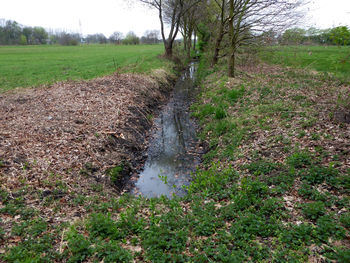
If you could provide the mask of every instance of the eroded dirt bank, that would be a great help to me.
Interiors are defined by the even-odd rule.
[[[125,183],[125,177],[113,178],[114,184],[106,171],[123,163],[124,169],[120,174],[124,175],[135,169],[143,158],[142,154],[146,147],[146,135],[152,124],[152,115],[159,105],[164,102],[171,88],[172,77],[163,70],[157,70],[149,77],[131,74],[114,75],[86,81],[59,83],[49,87],[33,89],[26,89],[0,94],[0,182],[1,190],[7,192],[15,198],[16,192],[27,189],[26,202],[44,210],[48,207],[41,207],[43,199],[50,197],[55,200],[59,199],[63,205],[77,194],[87,196],[103,186],[103,195],[107,196],[114,192]],[[70,214],[75,212],[79,216],[78,211],[66,211]]]

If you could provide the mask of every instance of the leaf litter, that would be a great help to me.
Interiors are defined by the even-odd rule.
[[[53,223],[68,222],[84,216],[86,210],[82,205],[72,206],[70,201],[78,194],[88,197],[96,194],[98,183],[102,186],[101,200],[119,195],[128,180],[127,176],[114,185],[106,174],[107,169],[127,164],[130,173],[139,168],[145,158],[143,154],[147,146],[147,134],[152,125],[149,117],[166,99],[172,77],[163,70],[157,70],[150,76],[131,74],[117,74],[86,81],[68,81],[41,88],[20,89],[0,94],[0,190],[8,192],[11,198],[15,198],[16,192],[26,188],[25,204],[40,211],[40,216]],[[51,197],[58,201],[62,212],[57,215],[53,208],[55,205],[46,205],[38,197],[37,192],[42,198]],[[17,220],[10,215],[4,226],[10,232],[11,224]],[[3,207],[3,201],[0,197],[0,207]]]

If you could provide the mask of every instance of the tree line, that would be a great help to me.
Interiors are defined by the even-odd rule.
[[[107,44],[107,43],[128,45],[147,44],[155,44],[159,43],[159,30],[147,30],[141,38],[131,31],[124,36],[122,32],[116,31],[108,38],[103,33],[90,34],[85,37],[78,33],[67,32],[60,30],[47,30],[42,27],[30,27],[21,25],[15,21],[0,19],[0,45],[37,45],[48,44],[71,45],[77,45],[82,43],[93,44]]]
[[[341,45],[350,45],[350,36],[349,27],[341,26],[325,30],[310,28],[306,30],[295,27],[303,21],[308,0],[188,0],[129,0],[142,3],[157,10],[160,22],[161,37],[164,44],[164,56],[173,59],[174,42],[180,33],[183,38],[183,50],[189,60],[192,50],[198,47],[200,51],[205,51],[209,58],[210,65],[214,66],[221,61],[227,63],[229,77],[235,77],[235,66],[237,57],[244,48],[263,44],[318,44]],[[169,29],[166,35],[166,24]]]
[[[302,13],[298,10],[307,2],[303,0],[191,0],[135,0],[143,3],[157,10],[161,27],[161,34],[165,49],[165,56],[170,58],[173,57],[173,47],[178,33],[182,33],[185,53],[190,59],[191,50],[196,44],[197,36],[199,41],[198,46],[200,50],[204,50],[209,54],[212,66],[216,64],[221,60],[226,60],[228,68],[228,76],[235,77],[235,67],[237,55],[242,47],[250,44],[267,32],[280,32],[295,24],[302,17]],[[165,33],[165,24],[169,25],[169,34]]]
[[[275,38],[280,44],[287,45],[310,44],[334,45],[343,46],[350,45],[350,29],[346,26],[340,26],[327,29],[323,29],[311,28],[307,29],[297,28],[292,28],[287,30],[282,34],[278,36],[278,34]]]

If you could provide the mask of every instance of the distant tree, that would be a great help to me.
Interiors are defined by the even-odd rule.
[[[302,44],[303,40],[305,40],[306,36],[306,32],[307,33],[305,29],[297,28],[293,28],[285,31],[282,36],[282,44],[289,45],[295,45]]]
[[[80,35],[76,33],[76,34],[67,33],[65,32],[61,32],[56,35],[56,41],[61,45],[69,46],[72,45],[78,45],[80,40]]]
[[[109,41],[112,43],[117,44],[121,44],[121,42],[124,36],[122,35],[124,34],[118,31],[117,31],[115,32],[109,37]]]
[[[26,38],[27,44],[32,44],[32,40],[33,30],[31,27],[25,27],[22,29],[22,33]]]
[[[107,39],[102,33],[99,33],[95,34],[91,34],[86,37],[86,41],[87,43],[100,44],[105,44],[107,43]]]
[[[141,42],[147,44],[155,44],[159,42],[159,38],[160,32],[159,30],[147,30],[144,34],[141,39]]]
[[[137,36],[133,31],[129,31],[131,32],[128,32],[126,36],[123,40],[122,43],[126,45],[136,45],[140,43],[140,40],[138,36],[137,38]]]
[[[48,33],[46,31],[43,27],[34,27],[33,30],[32,35],[33,43],[36,44],[46,44],[47,42],[48,37]]]
[[[350,33],[349,29],[345,26],[338,26],[340,27],[336,27],[330,30],[329,35],[329,37],[333,44],[340,46],[350,45]]]
[[[15,21],[6,21],[5,27],[3,29],[3,42],[2,44],[10,45],[19,44],[20,40],[20,37],[22,33],[21,30],[22,32],[20,25]]]
[[[27,39],[25,35],[23,33],[20,37],[20,39],[19,44],[22,45],[27,45]]]
[[[279,36],[278,32],[277,32],[273,30],[269,30],[269,31],[264,32],[260,34],[257,34],[255,38],[255,42],[259,44],[266,45],[273,45],[278,44]]]

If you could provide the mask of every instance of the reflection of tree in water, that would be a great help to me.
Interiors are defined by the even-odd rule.
[[[175,126],[178,135],[178,139],[179,143],[182,147],[181,148],[181,152],[184,153],[185,151],[185,145],[183,129],[180,115],[178,110],[174,109],[174,116],[173,114]]]
[[[187,78],[193,77],[193,72],[188,71],[177,82],[174,89],[174,94],[165,108],[164,108],[156,121],[158,129],[154,133],[150,141],[150,145],[148,153],[148,158],[145,165],[145,170],[140,174],[140,178],[136,185],[141,193],[149,197],[155,197],[163,194],[171,197],[173,192],[182,196],[185,192],[181,187],[190,183],[190,174],[194,171],[196,166],[199,162],[199,158],[191,152],[197,142],[195,134],[195,129],[188,112],[188,108],[192,91],[194,90],[193,81]]]

